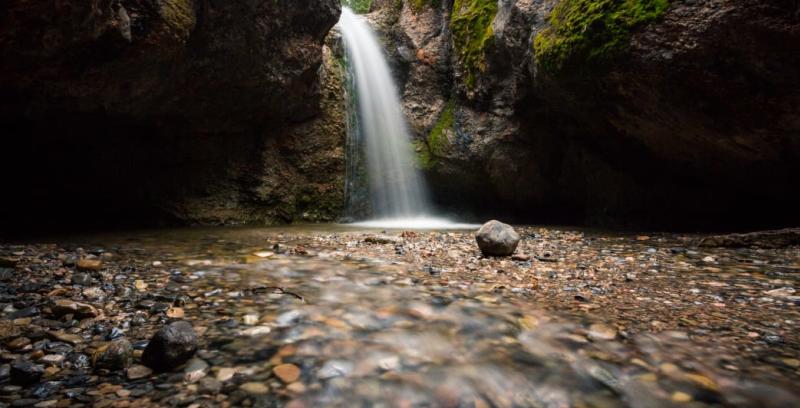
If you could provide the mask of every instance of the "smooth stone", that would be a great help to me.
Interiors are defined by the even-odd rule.
[[[92,259],[85,258],[78,260],[77,267],[79,270],[90,271],[99,271],[102,267],[102,261],[99,259]]]
[[[267,385],[262,383],[256,382],[250,382],[242,384],[239,388],[248,394],[253,395],[265,395],[269,393],[269,389]]]
[[[348,376],[352,372],[354,367],[353,363],[348,361],[338,360],[330,360],[325,363],[319,370],[317,373],[317,377],[321,379],[330,379],[336,377],[344,376]]]
[[[127,373],[127,378],[130,380],[137,380],[142,378],[149,377],[153,372],[153,370],[143,365],[135,365],[128,368]]]
[[[203,394],[216,395],[221,391],[223,385],[221,381],[210,377],[204,377],[199,381],[198,386],[198,391]]]
[[[11,341],[6,344],[6,347],[11,350],[20,350],[31,344],[31,340],[29,338],[23,337],[19,337]]]
[[[58,299],[53,302],[51,307],[54,314],[58,316],[62,316],[68,314],[72,314],[78,317],[96,317],[100,314],[95,307],[91,305],[74,301],[69,299]]]
[[[157,371],[169,371],[188,361],[195,353],[197,349],[198,338],[191,324],[185,321],[177,321],[163,326],[153,337],[150,341],[142,356],[142,363]]]
[[[103,368],[111,370],[120,370],[126,368],[130,365],[133,358],[133,346],[125,339],[119,339],[102,346],[96,350],[92,357],[92,365],[96,368]]]
[[[230,380],[237,372],[237,368],[224,367],[219,369],[216,375],[216,379],[223,382]]]
[[[475,236],[478,245],[484,256],[509,256],[513,254],[517,247],[521,238],[511,226],[495,220],[491,220],[483,225],[478,231]]]
[[[615,339],[617,334],[616,330],[604,324],[597,323],[590,325],[588,333],[588,339],[595,341],[606,341]]]
[[[46,364],[53,365],[59,365],[65,360],[65,356],[64,355],[54,354],[49,354],[51,355],[46,355],[39,359],[39,362]]]
[[[197,358],[192,358],[187,364],[184,370],[184,381],[192,383],[196,382],[205,377],[209,366],[204,360]]]
[[[92,300],[97,300],[102,299],[106,297],[106,293],[102,289],[98,287],[92,287],[86,288],[82,291],[83,296],[87,299]]]
[[[47,334],[51,339],[73,345],[79,344],[83,342],[83,338],[79,335],[62,332],[48,331]]]
[[[291,383],[296,381],[300,378],[301,370],[296,365],[292,364],[282,364],[273,368],[273,372],[279,379],[285,383]]]

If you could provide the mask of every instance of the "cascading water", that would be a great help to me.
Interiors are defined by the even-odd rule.
[[[378,40],[367,23],[348,8],[343,7],[339,25],[345,45],[347,64],[353,87],[355,102],[349,105],[357,107],[356,124],[350,126],[350,132],[356,132],[361,137],[351,138],[351,146],[362,140],[365,148],[372,213],[375,219],[357,224],[364,226],[407,228],[455,228],[472,226],[455,224],[443,219],[431,217],[431,208],[424,180],[414,166],[411,141],[394,81]],[[352,186],[359,183],[352,178],[359,177],[358,170],[349,165],[347,194],[352,193]],[[350,147],[348,161],[357,162],[357,150]]]

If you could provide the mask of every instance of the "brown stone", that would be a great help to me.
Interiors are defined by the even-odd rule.
[[[291,383],[296,381],[300,378],[301,370],[296,365],[292,364],[283,364],[273,368],[273,373],[280,379],[285,383]]]

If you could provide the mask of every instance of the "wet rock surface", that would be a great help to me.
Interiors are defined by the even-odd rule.
[[[398,406],[793,406],[799,403],[796,387],[800,374],[798,273],[800,269],[800,248],[697,248],[698,236],[654,234],[634,235],[551,228],[515,227],[521,238],[513,258],[484,257],[476,245],[473,231],[368,231],[322,226],[311,229],[207,229],[99,235],[57,239],[55,244],[0,244],[0,256],[15,255],[14,279],[0,281],[0,404],[55,406],[281,406],[362,405],[380,402]],[[190,326],[196,335],[196,352],[166,372],[153,371],[143,364],[143,354],[163,332],[187,333]],[[91,301],[74,281],[77,265],[65,266],[65,259],[78,258],[97,247],[110,254],[96,277],[107,298]],[[63,300],[91,305],[100,313],[95,316],[55,312],[52,306]],[[131,363],[97,366],[97,358],[117,343]],[[41,313],[18,318],[15,311],[36,306]]]

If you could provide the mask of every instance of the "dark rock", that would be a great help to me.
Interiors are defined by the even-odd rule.
[[[72,277],[72,284],[75,285],[88,286],[92,284],[94,280],[89,274],[85,273],[75,273]]]
[[[148,310],[154,307],[156,303],[154,300],[149,299],[145,299],[137,303],[136,307],[140,309],[143,309]]]
[[[486,223],[480,228],[476,234],[476,240],[481,251],[486,256],[508,256],[512,255],[520,241],[520,237],[510,225],[504,224],[495,220],[493,220]]]
[[[784,340],[781,336],[772,334],[774,335],[769,335],[765,336],[765,341],[770,345],[778,345],[783,344]]]
[[[59,381],[47,381],[39,384],[31,390],[31,396],[32,396],[38,399],[45,399],[51,396],[60,390],[63,384]]]
[[[109,341],[115,340],[125,336],[124,332],[118,328],[114,327],[109,331],[105,337],[106,340]]]
[[[0,256],[0,267],[9,268],[13,268],[18,264],[19,260],[20,259],[16,257]]]
[[[0,388],[0,394],[7,395],[14,394],[20,392],[22,389],[22,387],[17,385],[5,385],[1,387]]]
[[[38,382],[44,374],[44,369],[42,366],[34,364],[25,360],[18,359],[11,364],[10,377],[12,383],[19,385],[30,385]]]
[[[0,267],[0,281],[7,281],[13,279],[14,275],[14,269],[5,267]]]
[[[701,238],[697,244],[701,247],[715,247],[738,248],[752,247],[759,248],[782,248],[800,245],[800,228],[792,228],[787,229],[753,232],[749,233],[720,235]]]
[[[26,407],[33,406],[38,403],[41,402],[37,399],[23,398],[21,399],[15,399],[11,404],[12,407]]]
[[[91,363],[91,359],[88,355],[81,353],[69,353],[67,356],[67,360],[72,367],[81,369],[89,367]]]
[[[97,349],[92,357],[93,366],[100,369],[119,370],[129,367],[133,357],[133,346],[125,339],[120,339],[109,343]]]
[[[156,333],[150,341],[142,356],[142,362],[147,366],[157,371],[169,371],[179,366],[187,361],[193,356],[197,349],[198,338],[190,323],[183,321],[177,321],[164,326]]]
[[[31,317],[36,316],[40,314],[40,310],[34,306],[30,306],[32,307],[27,307],[23,309],[18,310],[8,315],[8,318],[13,320],[19,318]]]
[[[161,302],[157,302],[152,305],[150,309],[151,314],[152,313],[164,313],[168,310],[169,310],[171,305],[168,303]]]

